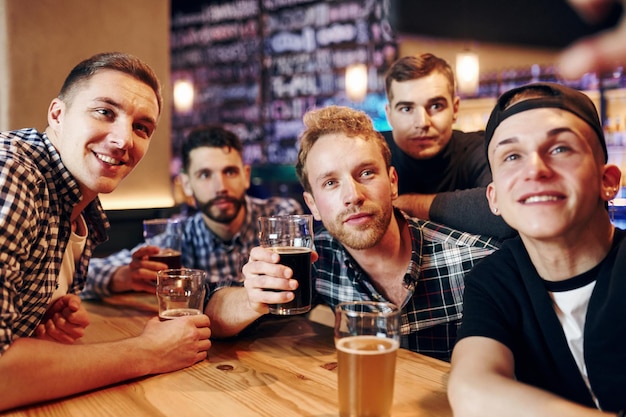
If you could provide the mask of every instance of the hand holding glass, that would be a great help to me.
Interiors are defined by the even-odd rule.
[[[313,245],[313,219],[311,215],[284,215],[284,216],[259,217],[259,238],[261,246],[272,249],[280,255],[280,263],[291,268],[293,272],[293,279],[298,280],[298,287],[294,292],[294,298],[290,303],[270,305],[270,313],[281,315],[289,315],[305,313],[310,311],[312,294],[311,281],[311,253]]]
[[[149,256],[149,260],[167,264],[169,268],[182,268],[181,258],[182,223],[180,219],[165,219],[152,219],[143,221],[143,234],[145,242],[149,245],[158,247],[162,250],[157,254]]]
[[[389,417],[393,398],[396,357],[400,336],[399,326],[400,311],[394,304],[381,302],[358,301],[338,304],[335,310],[335,342],[338,358],[338,384],[340,413],[340,417]]]
[[[160,319],[171,319],[177,317],[202,314],[205,294],[205,288],[206,272],[202,270],[192,269],[166,269],[157,272],[157,296],[159,308],[159,315]]]

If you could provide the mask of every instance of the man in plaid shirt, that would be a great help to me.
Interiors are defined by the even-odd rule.
[[[156,317],[148,323],[141,335],[113,342],[93,344],[72,344],[82,336],[89,322],[88,314],[77,294],[84,285],[88,263],[94,247],[105,239],[108,223],[97,194],[112,192],[124,177],[129,174],[144,156],[157,125],[162,105],[159,82],[151,68],[135,57],[120,53],[102,53],[77,64],[67,77],[58,96],[52,100],[47,113],[48,126],[43,133],[33,129],[0,132],[0,276],[0,410],[74,394],[137,377],[177,370],[203,360],[211,345],[209,319],[205,314],[161,323]]]
[[[333,308],[342,301],[367,300],[388,301],[402,307],[401,346],[440,359],[449,360],[462,314],[462,299],[465,275],[478,261],[498,248],[500,243],[492,238],[465,233],[431,222],[411,218],[391,205],[397,197],[397,173],[390,163],[390,151],[382,137],[374,130],[370,119],[362,112],[338,106],[308,112],[304,118],[306,128],[302,135],[297,170],[304,192],[305,201],[316,219],[322,221],[325,229],[315,236],[315,248],[319,258],[314,262],[313,275],[316,300]],[[211,318],[213,335],[218,337],[236,334],[259,317],[268,313],[268,304],[285,303],[293,298],[292,290],[297,286],[290,269],[279,264],[279,255],[271,251],[258,247],[252,250],[249,263],[244,266],[245,290],[223,289],[217,292],[207,311]],[[209,309],[221,298],[222,311]],[[226,313],[228,307],[236,309],[237,315]]]
[[[186,267],[207,270],[208,287],[207,300],[216,289],[226,286],[242,286],[243,282],[241,270],[251,249],[258,244],[258,216],[302,213],[302,206],[294,199],[277,197],[266,199],[250,198],[246,193],[250,185],[250,166],[244,163],[242,157],[243,148],[240,139],[232,132],[218,126],[202,126],[191,131],[182,147],[183,169],[181,180],[185,193],[193,198],[198,212],[183,221],[183,232],[181,242],[182,264]],[[85,290],[80,294],[84,298],[95,298],[107,296],[117,292],[140,291],[154,293],[157,271],[167,268],[166,264],[148,260],[148,256],[159,252],[157,246],[146,246],[142,244],[131,250],[123,250],[105,258],[93,258],[89,265],[89,272]]]

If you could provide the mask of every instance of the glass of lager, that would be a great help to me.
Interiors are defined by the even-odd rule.
[[[394,304],[382,302],[358,301],[341,303],[335,307],[335,343],[338,359],[338,385],[340,417],[389,417],[393,399],[396,356],[400,338],[399,324],[400,318],[400,311]]]
[[[301,314],[310,311],[312,298],[311,267],[311,253],[313,246],[313,215],[283,215],[281,216],[265,216],[259,217],[259,240],[262,247],[269,248],[280,255],[280,264],[287,266],[293,270],[293,279],[298,280],[298,287],[294,292],[294,299],[289,303],[269,305],[270,313],[281,315],[288,315]]]
[[[206,271],[195,269],[165,269],[157,272],[157,288],[156,292],[158,301],[159,311],[159,318],[162,320],[172,319],[178,317],[203,314],[203,309],[205,294]]]

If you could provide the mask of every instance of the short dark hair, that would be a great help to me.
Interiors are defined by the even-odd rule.
[[[385,87],[388,100],[392,101],[391,92],[391,85],[393,81],[400,82],[418,79],[429,75],[434,72],[438,72],[445,76],[449,84],[449,90],[451,97],[455,97],[455,81],[454,74],[451,67],[447,61],[430,53],[426,53],[416,56],[405,56],[395,61],[387,71],[385,75]]]
[[[64,82],[57,97],[65,101],[71,101],[76,86],[83,82],[87,81],[100,71],[108,69],[118,71],[129,75],[149,86],[154,92],[157,99],[159,114],[161,113],[162,105],[161,85],[156,75],[151,67],[138,58],[129,54],[118,52],[109,52],[97,54],[84,60],[75,66],[69,73]]]
[[[232,132],[218,125],[208,125],[194,128],[188,135],[182,146],[182,159],[184,172],[187,172],[190,164],[190,154],[192,150],[201,147],[226,148],[237,151],[241,155],[243,150],[243,146],[238,136]]]

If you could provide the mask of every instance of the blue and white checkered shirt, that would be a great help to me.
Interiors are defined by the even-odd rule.
[[[493,238],[461,232],[433,222],[411,218],[396,208],[396,218],[404,217],[408,224],[412,242],[412,257],[405,276],[405,284],[409,292],[402,306],[401,331],[401,346],[420,353],[449,361],[462,315],[462,301],[465,274],[481,259],[500,247],[500,242]],[[363,300],[388,301],[375,287],[367,275],[338,241],[323,229],[315,237],[315,246],[320,258],[313,265],[317,303],[322,303],[334,308],[339,302]]]
[[[238,286],[243,285],[242,267],[247,261],[250,250],[254,247],[259,245],[258,234],[258,216],[293,214],[299,214],[303,212],[300,204],[295,199],[274,197],[265,200],[246,196],[246,217],[240,231],[228,242],[223,241],[209,229],[203,219],[201,211],[183,221],[183,234],[181,246],[182,258],[182,263],[185,267],[206,270],[209,287],[207,294],[207,299],[216,289],[227,286]],[[131,250],[126,249],[104,258],[93,258],[90,263],[87,284],[81,296],[86,299],[103,297],[111,295],[109,286],[113,273],[120,267],[129,264],[132,258],[131,254],[144,244],[141,244]]]
[[[31,336],[47,310],[56,287],[64,253],[71,233],[71,223],[70,218],[73,208],[82,198],[78,184],[63,164],[59,154],[46,136],[34,129],[0,132],[0,354],[6,351],[16,338]],[[88,227],[89,232],[85,247],[76,267],[69,293],[78,293],[84,284],[88,263],[94,247],[104,240],[109,224],[97,198],[82,213]]]

